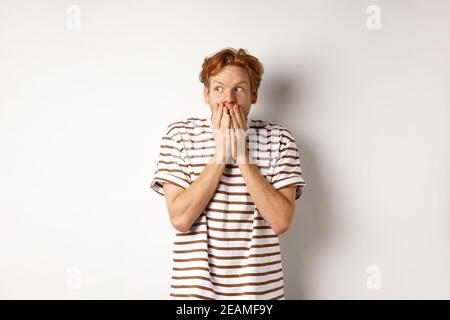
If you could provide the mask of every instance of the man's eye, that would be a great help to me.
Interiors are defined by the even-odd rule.
[[[214,87],[215,92],[216,91],[220,91],[217,89],[221,89],[221,87]],[[243,91],[243,88],[241,87],[237,87],[236,90],[238,89],[242,89],[239,91]]]

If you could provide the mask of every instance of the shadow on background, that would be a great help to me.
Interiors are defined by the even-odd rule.
[[[301,111],[307,91],[306,81],[298,83],[298,74],[294,75],[279,74],[275,77],[265,78],[264,97],[264,103],[263,110],[257,110],[264,115],[260,117],[278,124],[283,125],[289,129],[296,139],[299,149],[303,172],[306,185],[301,196],[296,202],[296,208],[293,222],[289,230],[284,234],[280,236],[280,241],[284,273],[285,299],[312,299],[314,289],[310,280],[317,278],[315,267],[315,258],[329,238],[332,227],[332,220],[329,214],[331,212],[324,188],[322,188],[320,170],[315,166],[314,151],[308,147],[308,142],[300,135],[301,129],[297,126],[287,125],[286,119],[292,120],[301,118]]]

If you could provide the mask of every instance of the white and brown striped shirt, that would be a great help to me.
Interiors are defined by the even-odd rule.
[[[170,299],[285,299],[283,281],[283,272],[279,239],[254,205],[237,164],[226,164],[223,175],[210,201],[188,232],[176,232],[173,245],[173,264]],[[215,145],[212,136],[212,125],[210,116],[198,118],[192,117],[170,124],[162,138],[159,159],[150,187],[160,194],[164,195],[163,183],[172,183],[186,189],[198,177],[214,152]],[[291,132],[283,126],[269,122],[248,118],[248,133],[247,138],[250,154],[260,169],[261,174],[270,182],[274,189],[297,185],[295,200],[299,198],[306,183],[303,179],[298,147]]]

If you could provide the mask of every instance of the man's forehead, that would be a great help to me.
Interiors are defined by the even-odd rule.
[[[236,82],[237,80],[237,83],[235,84],[248,83],[248,80],[246,79],[239,78],[237,79],[232,79],[234,80],[229,82]],[[221,80],[217,79],[213,79],[213,81],[211,82],[215,83],[215,82],[220,84],[224,84],[225,81],[225,83],[228,81],[224,80],[220,79]]]

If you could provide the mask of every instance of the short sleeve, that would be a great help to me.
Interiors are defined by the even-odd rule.
[[[162,137],[160,146],[160,150],[158,162],[156,166],[156,170],[150,185],[151,189],[164,196],[163,183],[171,183],[186,189],[191,184],[191,180],[186,159],[182,151],[183,150],[182,145],[174,136],[176,135],[176,130],[171,130],[169,126],[166,132]]]
[[[280,141],[278,150],[273,161],[274,167],[271,183],[273,188],[277,190],[289,186],[297,186],[296,191],[295,200],[299,199],[306,184],[302,175],[302,168],[299,151],[294,137],[288,129],[278,131],[280,134]]]

